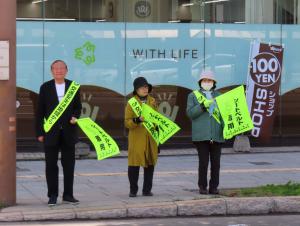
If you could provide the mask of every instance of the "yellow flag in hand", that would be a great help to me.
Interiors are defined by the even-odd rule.
[[[77,123],[82,130],[94,145],[97,155],[97,159],[100,160],[116,155],[120,153],[118,145],[116,143],[111,136],[110,136],[98,125],[91,119],[89,118],[82,118],[77,120]]]

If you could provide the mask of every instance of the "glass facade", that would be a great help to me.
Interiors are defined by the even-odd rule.
[[[40,84],[51,79],[50,64],[56,59],[62,59],[68,64],[69,70],[68,77],[82,84],[81,93],[83,105],[83,116],[89,116],[121,142],[126,140],[126,132],[123,121],[125,104],[133,89],[132,82],[139,75],[145,76],[154,86],[154,96],[158,101],[160,111],[180,125],[182,129],[169,143],[183,142],[190,143],[190,123],[185,113],[187,94],[196,88],[200,72],[205,68],[210,68],[215,71],[218,82],[217,88],[224,91],[246,82],[248,72],[250,44],[254,41],[284,45],[283,69],[280,93],[280,103],[273,132],[273,144],[292,144],[291,139],[300,140],[300,104],[297,100],[300,96],[300,67],[298,61],[300,30],[298,15],[300,11],[300,4],[298,0],[185,0],[17,0],[17,112],[18,128],[17,133],[19,150],[36,147],[34,127],[34,116]]]

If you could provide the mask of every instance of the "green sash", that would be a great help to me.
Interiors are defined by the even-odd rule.
[[[80,84],[79,84],[74,81],[73,81],[67,91],[64,97],[56,107],[53,111],[48,118],[49,119],[44,119],[44,129],[46,133],[49,132],[52,127],[61,116],[69,105],[73,99],[76,93],[80,86]]]
[[[158,146],[159,143],[159,137],[158,132],[155,128],[155,127],[153,123],[144,121],[142,124],[144,124],[143,125],[155,141]],[[142,115],[142,108],[138,101],[137,101],[135,97],[132,97],[128,102],[131,107],[133,111],[136,115],[138,117]]]
[[[200,104],[201,104],[205,101],[207,100],[205,96],[197,90],[194,90],[193,92],[197,99]],[[219,124],[220,124],[220,113],[218,109],[219,108],[214,108],[212,115]],[[207,108],[207,112],[209,109],[210,108]]]

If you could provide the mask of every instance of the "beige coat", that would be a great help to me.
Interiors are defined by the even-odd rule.
[[[133,111],[128,102],[125,111],[125,127],[129,129],[128,140],[128,166],[139,166],[146,167],[149,165],[155,165],[157,161],[158,153],[158,149],[156,143],[152,137],[143,125],[142,123],[137,124],[133,122],[133,118],[138,117]],[[147,100],[147,104],[153,108],[153,109],[157,110],[156,102],[154,98],[148,95]],[[141,105],[142,104],[137,95],[135,97]]]

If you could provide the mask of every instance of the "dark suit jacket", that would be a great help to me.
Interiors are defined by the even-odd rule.
[[[77,131],[77,126],[70,123],[71,118],[74,117],[79,118],[81,113],[81,109],[82,107],[80,97],[80,91],[78,90],[73,99],[67,108],[61,116],[55,123],[49,132],[45,133],[43,126],[44,122],[44,118],[48,118],[55,108],[59,103],[54,80],[51,80],[41,85],[39,95],[37,111],[36,116],[36,136],[44,136],[44,146],[54,146],[58,144],[60,133],[63,132],[64,138],[64,143],[71,146],[76,144],[78,138]],[[72,81],[65,79],[65,92],[67,91]]]

